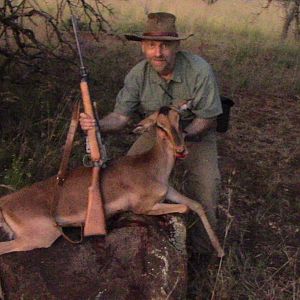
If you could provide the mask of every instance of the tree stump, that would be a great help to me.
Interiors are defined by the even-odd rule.
[[[26,252],[19,252],[7,254],[0,257],[0,278],[5,300],[20,299],[57,299],[61,300],[104,299],[116,300],[129,299],[184,299],[186,293],[187,271],[187,258],[185,244],[186,235],[184,222],[180,217],[173,215],[156,217],[144,216],[134,216],[130,214],[122,215],[113,219],[113,226],[106,237],[93,237],[85,238],[81,244],[72,244],[60,237],[49,249],[37,249]],[[78,229],[73,229],[68,232],[71,236],[78,235]]]

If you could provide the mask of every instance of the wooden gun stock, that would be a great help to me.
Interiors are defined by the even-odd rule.
[[[86,217],[84,229],[84,236],[99,235],[106,235],[106,227],[104,211],[103,204],[99,188],[99,181],[100,167],[93,167],[92,172],[92,182],[89,188],[88,197],[88,204]]]
[[[101,156],[96,136],[96,128],[95,128],[88,130],[87,135],[88,133],[88,137],[91,154],[91,158],[93,162],[97,162],[100,161]],[[90,97],[88,85],[86,81],[81,81],[80,86],[82,95],[84,110],[86,114],[93,118],[94,118],[94,114],[92,105]]]
[[[93,167],[92,172],[92,179],[88,194],[88,204],[85,222],[84,231],[84,236],[97,235],[105,235],[106,233],[105,217],[102,199],[99,188],[99,181],[100,165],[98,165]],[[94,163],[100,163],[101,156],[100,151],[97,140],[96,133],[96,127],[88,131],[88,137],[90,148],[91,154],[91,158]],[[94,115],[93,108],[91,102],[89,91],[87,82],[83,80],[80,84],[84,108],[85,113],[94,119]]]

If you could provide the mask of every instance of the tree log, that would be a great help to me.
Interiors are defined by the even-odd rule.
[[[62,238],[58,239],[50,248],[7,254],[0,257],[0,277],[5,300],[22,299],[57,299],[61,300],[80,299],[144,299],[184,299],[186,292],[187,270],[185,240],[185,226],[181,218],[174,215],[160,217],[140,216],[133,216],[129,213],[130,222],[127,215],[118,216],[113,222],[113,227],[106,238],[98,237],[85,238],[82,244],[71,244]],[[71,236],[78,235],[78,230],[71,229],[67,231]]]

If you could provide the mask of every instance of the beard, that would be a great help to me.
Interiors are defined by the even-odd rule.
[[[169,73],[173,71],[173,64],[172,64],[165,59],[161,58],[154,58],[150,60],[150,62],[154,70],[158,73],[162,75],[168,74]]]

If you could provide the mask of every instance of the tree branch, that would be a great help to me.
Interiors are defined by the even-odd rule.
[[[71,27],[67,25],[67,19],[69,15],[69,9],[73,10],[74,14],[77,10],[83,12],[82,16],[88,19],[88,30],[97,41],[95,30],[104,32],[105,33],[112,32],[112,28],[103,15],[103,11],[107,11],[110,15],[113,11],[100,0],[95,0],[91,1],[85,0],[56,0],[56,3],[52,3],[55,12],[45,11],[37,0],[23,0],[18,3],[16,1],[4,0],[3,4],[0,4],[0,35],[1,39],[0,48],[0,54],[4,59],[3,67],[8,67],[11,63],[18,64],[27,64],[30,60],[37,59],[46,59],[53,58],[69,62],[74,64],[74,57],[77,55],[73,39],[70,39]]]

